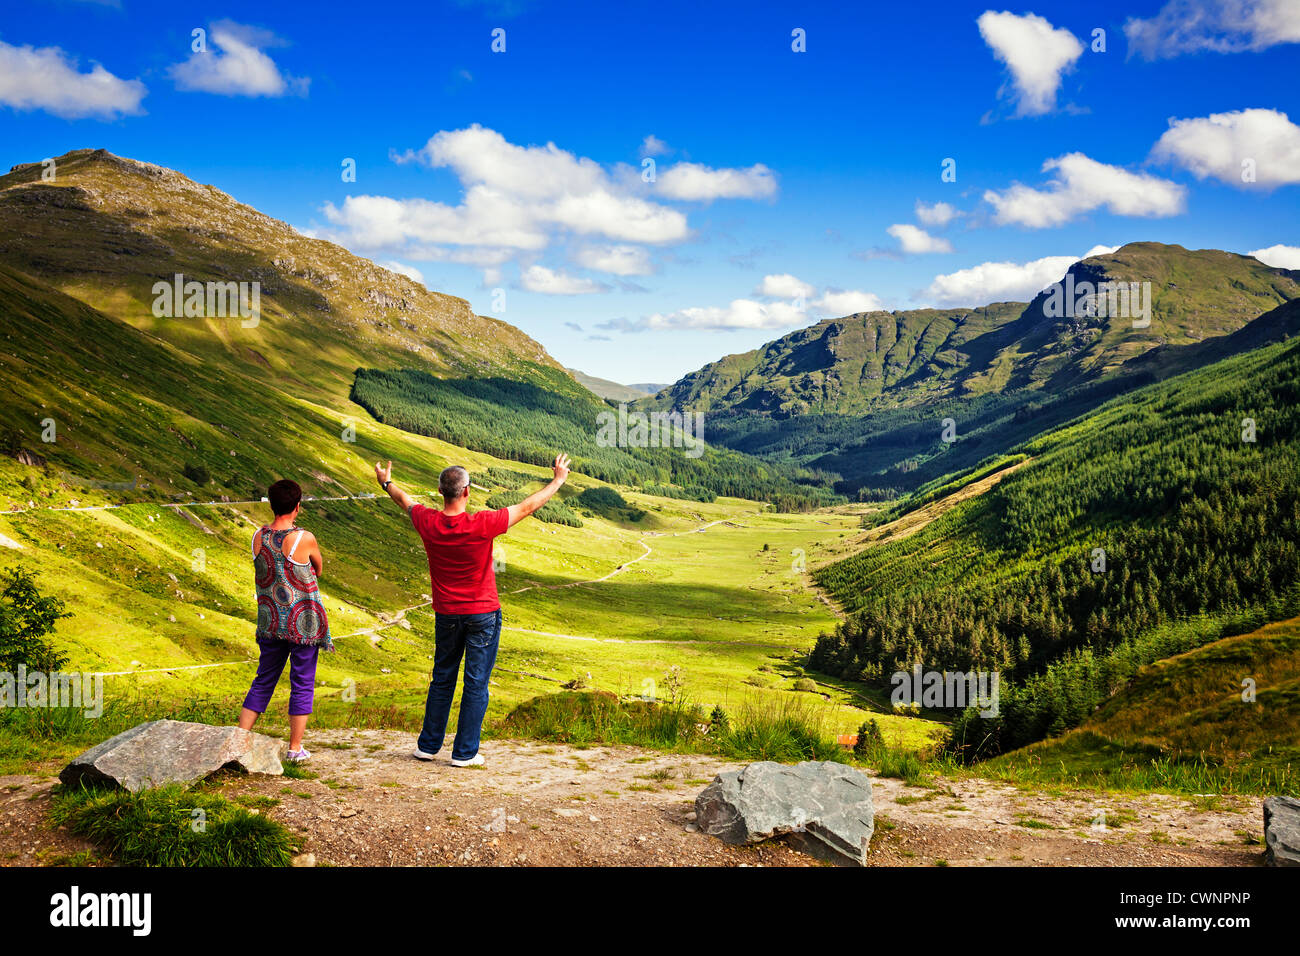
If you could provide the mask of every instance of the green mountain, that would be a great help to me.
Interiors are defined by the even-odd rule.
[[[841,491],[865,491],[868,497],[893,496],[997,454],[1128,389],[1229,355],[1244,342],[1229,343],[1229,336],[1300,293],[1296,273],[1270,268],[1252,258],[1213,250],[1190,251],[1170,244],[1132,243],[1112,253],[1074,263],[1061,283],[1150,283],[1150,324],[1136,329],[1132,317],[1086,313],[1055,315],[1046,292],[1029,303],[999,303],[981,308],[866,313],[820,322],[754,350],[713,362],[640,405],[707,411],[711,442],[842,476]],[[944,441],[942,422],[951,417],[958,440]]]
[[[356,367],[416,364],[450,375],[501,374],[524,377],[532,365],[560,367],[537,342],[506,322],[474,314],[466,300],[426,290],[422,285],[323,240],[310,238],[217,190],[169,169],[96,150],[76,150],[55,158],[55,179],[46,182],[41,164],[21,164],[0,178],[0,261],[210,365],[235,370],[261,381],[291,386],[298,396],[345,401]],[[254,328],[235,318],[155,317],[155,282],[170,282],[178,272],[187,280],[259,283],[261,318]]]
[[[357,468],[358,433],[377,420],[462,447],[541,465],[561,449],[573,453],[575,464],[629,485],[648,482],[705,486],[717,494],[748,494],[794,508],[834,499],[808,475],[724,449],[601,447],[597,425],[610,406],[577,383],[533,340],[505,322],[473,314],[465,300],[435,292],[327,242],[311,238],[175,171],[95,150],[77,150],[56,158],[52,181],[41,164],[20,165],[0,179],[0,327],[8,347],[0,362],[0,387],[10,393],[0,413],[0,438],[13,461],[38,462],[62,476],[57,501],[199,496],[255,499],[278,474],[300,474],[309,492],[335,494],[361,483],[340,477]],[[250,283],[245,299],[212,300],[210,285]],[[0,469],[0,486],[21,497],[22,470]],[[184,315],[189,282],[201,283],[194,315]]]
[[[913,667],[999,671],[1004,677],[1000,716],[992,721],[966,716],[956,726],[959,737],[985,755],[1011,749],[1075,725],[1127,680],[1138,666],[1300,612],[1300,347],[1292,337],[1132,391],[1012,449],[1028,460],[985,493],[959,503],[910,535],[883,542],[816,570],[814,576],[854,616],[835,632],[819,639],[812,666],[838,676],[887,683],[890,674]],[[1293,302],[1269,315],[1267,322],[1296,331],[1297,308]]]

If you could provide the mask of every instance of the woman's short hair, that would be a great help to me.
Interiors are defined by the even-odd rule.
[[[291,513],[300,503],[302,496],[301,487],[295,482],[288,479],[279,479],[271,485],[268,492],[268,500],[275,515],[279,516]]]

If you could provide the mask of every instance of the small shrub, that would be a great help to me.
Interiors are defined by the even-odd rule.
[[[816,682],[810,678],[802,677],[794,682],[794,690],[801,692],[817,692],[818,688]]]
[[[220,867],[287,866],[296,848],[293,836],[280,824],[220,796],[173,785],[133,794],[127,791],[90,788],[63,789],[54,795],[52,821],[99,844],[117,863],[127,866]]]
[[[33,670],[49,673],[59,670],[68,661],[46,637],[54,628],[59,619],[70,616],[59,599],[42,595],[37,588],[34,576],[24,569],[18,568],[5,571],[3,590],[0,594],[0,670],[12,673],[21,665]]]
[[[866,757],[871,754],[878,751],[884,747],[883,735],[875,718],[862,723],[858,731],[858,736],[853,748],[855,755],[859,757]]]
[[[715,706],[709,717],[710,731],[715,734],[724,734],[730,731],[731,724],[730,719],[725,710],[719,704]]]
[[[186,461],[182,471],[183,476],[199,486],[206,486],[211,480],[210,471],[202,464],[194,465]]]

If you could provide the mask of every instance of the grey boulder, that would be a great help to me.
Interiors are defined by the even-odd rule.
[[[227,766],[252,773],[281,774],[283,770],[279,757],[281,744],[277,739],[238,728],[170,720],[157,720],[141,724],[103,742],[75,758],[60,774],[60,780],[67,785],[82,783],[111,783],[133,792],[173,783],[189,784]]]
[[[1279,866],[1300,866],[1300,799],[1284,796],[1275,796],[1264,799],[1263,810],[1265,841],[1265,860],[1268,865]]]
[[[797,849],[825,860],[848,865],[864,865],[875,824],[870,778],[849,766],[833,762],[802,762],[792,766],[766,761],[751,764],[740,770],[721,772],[695,800],[696,824],[700,831],[732,844],[752,844],[783,835]]]

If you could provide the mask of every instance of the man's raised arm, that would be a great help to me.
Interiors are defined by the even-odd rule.
[[[410,496],[391,481],[392,462],[388,460],[386,468],[377,462],[375,466],[376,478],[380,485],[403,510],[409,514],[410,510],[416,503]]]
[[[562,453],[556,457],[553,467],[554,477],[551,482],[516,505],[508,506],[509,516],[508,527],[512,527],[521,520],[531,515],[543,506],[559,489],[565,482],[569,473],[570,458]]]

